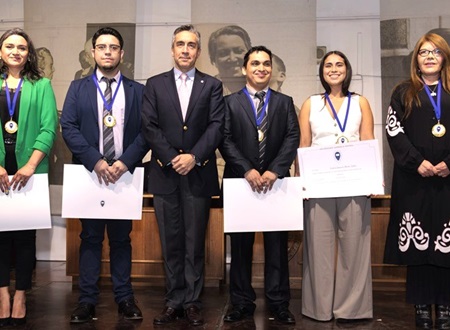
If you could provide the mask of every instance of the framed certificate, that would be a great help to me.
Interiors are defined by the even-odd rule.
[[[304,186],[304,197],[311,198],[321,198],[355,196],[364,195],[377,195],[384,194],[383,177],[379,148],[377,140],[366,140],[356,142],[320,147],[298,148],[298,157],[300,173]]]

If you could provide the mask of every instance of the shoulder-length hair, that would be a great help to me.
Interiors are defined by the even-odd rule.
[[[327,94],[331,93],[331,88],[329,84],[325,81],[323,74],[325,62],[328,57],[333,54],[340,56],[344,61],[344,63],[346,67],[346,76],[342,84],[342,94],[347,95],[349,91],[350,83],[351,85],[352,73],[352,68],[350,63],[347,57],[341,52],[337,50],[333,50],[325,54],[325,55],[320,62],[319,69],[319,76],[321,83]]]
[[[424,87],[424,83],[422,79],[422,74],[419,68],[418,59],[418,53],[424,43],[429,42],[441,51],[442,63],[442,67],[440,73],[441,85],[448,94],[450,91],[450,67],[449,63],[450,53],[450,48],[444,38],[437,34],[433,33],[427,33],[420,38],[416,44],[413,51],[411,60],[410,71],[409,86],[406,90],[404,98],[405,108],[405,117],[408,117],[411,112],[413,104],[420,106],[421,104],[418,94]]]
[[[2,47],[5,40],[9,37],[13,35],[18,35],[24,38],[27,43],[28,51],[28,57],[24,67],[21,72],[21,76],[26,78],[31,81],[36,81],[42,78],[42,76],[38,66],[37,55],[36,50],[31,39],[25,31],[19,28],[14,28],[6,31],[0,38],[0,48]],[[0,63],[0,75],[7,76],[9,72],[8,66],[2,61]]]

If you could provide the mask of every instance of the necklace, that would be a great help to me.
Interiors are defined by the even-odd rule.
[[[433,84],[434,88],[433,90],[427,85],[428,90],[429,88],[430,94],[432,97],[436,96],[436,91],[438,84],[434,85]]]

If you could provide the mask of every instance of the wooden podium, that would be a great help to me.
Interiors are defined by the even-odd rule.
[[[151,285],[164,286],[164,272],[158,228],[153,208],[151,195],[145,195],[142,220],[133,222],[133,230],[131,234],[132,244],[132,275],[133,283],[140,282]],[[389,217],[390,196],[379,196],[372,199],[372,269],[374,289],[391,290],[404,290],[406,267],[383,264],[384,245]],[[205,266],[205,286],[218,286],[225,283],[225,236],[223,230],[223,209],[218,205],[218,199],[213,199],[209,222],[206,235]],[[302,270],[303,232],[289,232],[288,248],[290,279],[291,288],[301,288]],[[69,219],[67,223],[67,275],[73,277],[73,281],[77,280],[81,223],[76,219]],[[262,233],[257,233],[254,246],[252,280],[254,287],[264,287],[264,250],[263,237]],[[110,277],[109,268],[109,247],[106,235],[104,237],[101,277]]]
[[[156,285],[164,285],[164,269],[158,227],[155,214],[152,205],[152,199],[151,195],[144,195],[142,220],[133,220],[133,229],[131,234],[132,250],[132,269],[131,273],[133,282],[140,281]],[[223,226],[223,212],[222,208],[214,207],[216,202],[213,198],[209,222],[206,235],[205,264],[205,286],[219,286],[225,279],[225,258]],[[66,239],[67,257],[66,272],[68,276],[72,276],[74,282],[77,278],[79,273],[79,264],[78,266],[81,225],[79,219],[67,219],[67,234]],[[106,233],[103,245],[101,273],[101,277],[110,277],[109,262],[109,245]]]

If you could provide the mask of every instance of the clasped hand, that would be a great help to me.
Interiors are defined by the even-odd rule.
[[[247,181],[250,185],[253,191],[259,193],[266,193],[271,190],[274,184],[278,177],[276,174],[270,171],[265,171],[262,176],[256,169],[252,169],[247,171],[244,176]]]
[[[107,187],[109,183],[113,184],[116,183],[124,173],[128,171],[127,166],[123,162],[119,160],[115,161],[112,165],[108,165],[107,161],[100,159],[94,167],[94,171],[97,175],[100,184],[104,183]]]
[[[441,162],[439,163],[435,166],[425,159],[420,165],[418,169],[417,170],[419,174],[423,177],[439,176],[444,178],[448,176],[450,172],[445,162]]]

